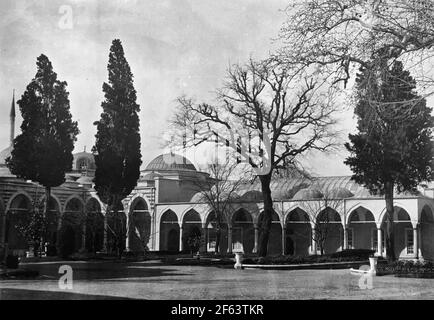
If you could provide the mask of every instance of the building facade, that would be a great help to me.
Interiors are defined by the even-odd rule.
[[[370,194],[365,188],[357,184],[347,176],[339,177],[293,178],[275,178],[271,186],[275,212],[273,216],[268,252],[273,255],[283,254],[301,256],[320,253],[315,233],[319,226],[327,225],[327,236],[322,243],[324,252],[329,253],[352,248],[372,249],[381,255],[385,254],[384,236],[386,224],[384,199]],[[211,179],[207,173],[201,172],[185,157],[174,154],[163,154],[151,161],[142,172],[136,188],[122,202],[124,222],[128,229],[125,246],[126,251],[143,252],[147,250],[173,252],[190,251],[189,237],[200,234],[203,240],[201,250],[211,252],[215,250],[216,238],[216,218],[211,208],[203,202],[196,186]],[[52,197],[49,202],[49,227],[46,253],[55,255],[61,245],[70,252],[98,251],[109,252],[115,250],[104,203],[98,198],[92,183],[95,167],[92,154],[85,151],[74,154],[73,170],[67,174],[65,184],[52,189]],[[434,189],[426,185],[420,187],[417,194],[395,194],[395,253],[402,259],[434,259]],[[11,152],[12,145],[0,152],[0,256],[8,252],[24,256],[29,246],[16,229],[16,221],[20,216],[28,214],[44,201],[44,188],[36,183],[19,179],[10,173],[4,162]],[[260,185],[253,183],[242,187],[221,225],[222,229],[220,252],[242,250],[246,253],[257,252],[263,208]],[[11,128],[15,118],[15,113],[11,111]],[[15,135],[11,129],[11,141]]]

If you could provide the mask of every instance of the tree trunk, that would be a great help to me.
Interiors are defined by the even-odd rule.
[[[217,226],[216,229],[216,240],[215,249],[215,253],[219,253],[220,249],[220,242],[221,234],[221,230],[220,226]]]
[[[396,260],[395,252],[394,247],[394,205],[393,192],[394,186],[393,182],[387,182],[385,185],[385,191],[386,213],[386,242],[386,254],[388,261],[392,262]]]
[[[273,203],[271,195],[270,185],[271,179],[271,173],[265,175],[261,175],[259,176],[261,183],[262,192],[264,204],[263,219],[260,227],[261,229],[259,240],[258,257],[265,257],[267,254],[269,237],[271,228],[272,216],[274,211],[273,207]]]
[[[43,228],[41,234],[41,241],[39,251],[40,251],[40,255],[42,258],[42,250],[44,250],[46,238],[46,234],[48,230],[46,230],[48,225],[49,211],[49,202],[51,198],[51,188],[46,186],[45,191],[45,198],[43,218],[44,220],[44,226],[40,226]]]

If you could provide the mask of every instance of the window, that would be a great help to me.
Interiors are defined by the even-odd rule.
[[[354,229],[352,228],[348,228],[347,231],[348,247],[350,249],[354,249]]]
[[[414,254],[414,242],[413,233],[413,229],[408,228],[407,230],[406,228],[406,234],[405,232],[406,238],[406,253],[409,254]]]

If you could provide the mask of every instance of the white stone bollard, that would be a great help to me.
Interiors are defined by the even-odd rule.
[[[377,267],[378,257],[370,257],[369,260],[370,264],[370,268],[369,273],[373,275],[376,275],[377,271]]]
[[[236,259],[234,267],[236,269],[242,269],[242,262],[243,256],[243,252],[235,252],[235,261]]]

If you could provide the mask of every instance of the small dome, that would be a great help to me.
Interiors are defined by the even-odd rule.
[[[293,200],[303,200],[318,199],[323,197],[323,195],[319,190],[315,189],[312,189],[307,188],[299,190],[295,195],[294,194]]]
[[[257,190],[250,190],[246,192],[240,197],[240,200],[248,202],[253,201],[263,201],[263,195],[261,191]]]
[[[180,155],[172,153],[163,154],[158,156],[151,161],[146,167],[145,171],[156,171],[177,170],[182,170],[197,171],[194,165],[186,158]]]
[[[352,192],[345,188],[337,188],[339,189],[335,189],[331,190],[330,195],[330,197],[338,199],[349,198],[354,196],[354,194]]]
[[[93,181],[92,182],[93,178],[89,176],[83,176],[76,180],[77,183],[84,185],[92,185]]]
[[[10,146],[5,149],[1,151],[0,152],[0,166],[2,165],[6,165],[5,161],[7,157],[9,157],[11,154],[12,150],[12,146]]]
[[[88,170],[95,170],[95,165],[94,154],[83,151],[78,153],[73,154],[73,170],[85,171]]]
[[[197,193],[193,195],[190,201],[190,202],[194,203],[203,202],[204,198],[203,194],[201,193],[203,192],[197,192]]]

